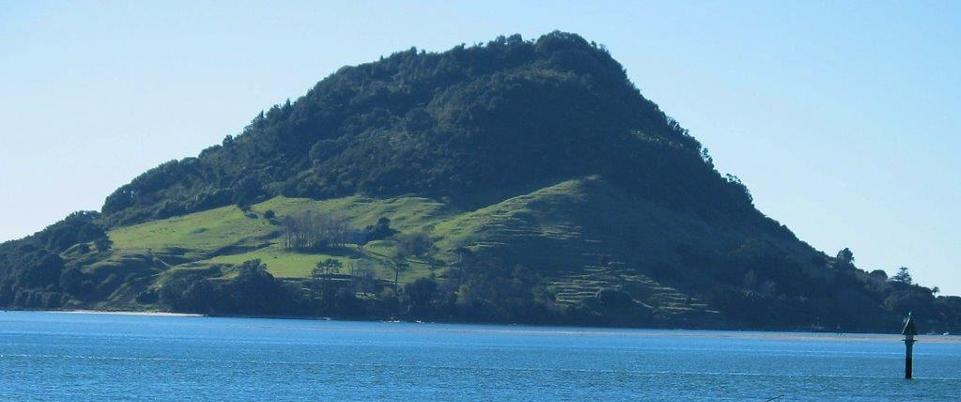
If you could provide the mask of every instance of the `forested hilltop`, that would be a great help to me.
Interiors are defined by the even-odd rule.
[[[348,318],[662,327],[896,331],[902,316],[912,310],[922,331],[961,331],[961,298],[936,295],[938,291],[913,284],[906,270],[891,279],[884,272],[859,270],[849,249],[830,256],[797,239],[788,229],[756,210],[746,187],[734,176],[719,174],[702,144],[639,92],[607,50],[572,33],[554,32],[529,41],[516,35],[469,47],[463,45],[438,54],[410,49],[368,64],[341,68],[294,102],[287,101],[257,115],[246,129],[192,158],[171,161],[148,171],[108,196],[101,212],[78,212],[30,237],[0,244],[0,305],[10,308],[158,310],[212,314],[327,316]]]

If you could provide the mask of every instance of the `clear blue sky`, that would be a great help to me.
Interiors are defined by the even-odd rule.
[[[802,239],[830,254],[850,246],[861,268],[893,270],[908,265],[921,284],[939,286],[947,294],[961,294],[961,50],[961,2],[770,2],[669,1],[628,5],[623,2],[453,2],[344,2],[320,5],[313,2],[37,2],[0,0],[0,212],[0,241],[32,233],[78,209],[99,209],[106,195],[141,172],[164,161],[190,156],[238,131],[261,109],[299,95],[342,65],[365,62],[412,46],[437,51],[513,33],[529,38],[557,29],[575,32],[607,46],[640,89],[708,146],[721,172],[738,175],[751,190],[760,210],[790,227]]]

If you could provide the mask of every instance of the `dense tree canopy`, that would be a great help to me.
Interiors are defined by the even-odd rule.
[[[275,106],[255,118],[244,132],[202,152],[200,157],[168,162],[143,174],[108,197],[102,210],[110,223],[128,223],[172,216],[232,203],[243,204],[279,194],[319,198],[358,193],[381,196],[414,193],[471,201],[472,194],[492,188],[518,186],[587,174],[603,174],[635,192],[675,207],[691,208],[705,213],[752,214],[750,199],[741,183],[721,177],[702,156],[701,145],[641,94],[628,80],[623,68],[602,48],[574,34],[555,32],[527,42],[516,35],[473,47],[458,46],[444,53],[428,53],[411,49],[372,63],[340,69],[295,102]]]

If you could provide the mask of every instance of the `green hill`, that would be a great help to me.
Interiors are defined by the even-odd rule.
[[[410,49],[372,63],[343,68],[323,80],[301,98],[260,112],[243,132],[201,152],[198,157],[169,162],[142,174],[107,197],[101,212],[79,212],[28,238],[0,244],[0,305],[16,308],[84,308],[187,311],[214,314],[252,314],[604,325],[803,329],[888,330],[909,310],[930,330],[961,329],[961,298],[940,296],[907,280],[856,269],[849,251],[832,258],[797,239],[788,229],[756,210],[747,188],[734,177],[721,175],[699,143],[629,82],[622,66],[602,47],[573,34],[554,32],[528,42],[516,36],[436,54]]]

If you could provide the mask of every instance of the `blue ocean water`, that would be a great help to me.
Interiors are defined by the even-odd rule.
[[[961,401],[961,341],[957,337],[923,336],[915,349],[915,381],[902,380],[903,346],[897,335],[842,335],[708,331],[652,330],[363,322],[35,312],[0,312],[0,400],[53,400],[503,400],[548,401],[568,400],[761,401],[782,396],[778,401]]]

